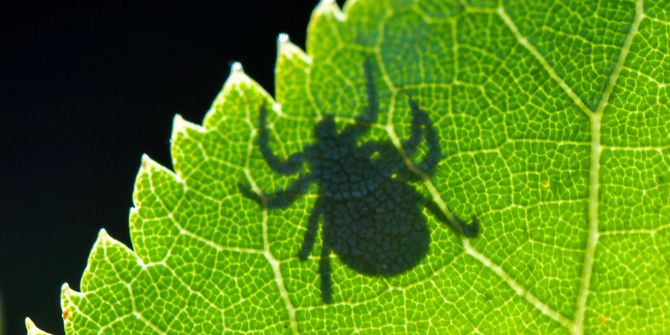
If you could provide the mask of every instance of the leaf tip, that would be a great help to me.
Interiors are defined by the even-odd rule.
[[[171,176],[171,177],[180,182],[181,182],[181,178],[174,172],[163,166],[151,158],[147,154],[143,154],[141,160],[141,166],[138,172],[137,179],[142,175],[150,176],[155,172],[164,173]],[[103,228],[99,234],[98,238],[98,242],[108,241],[124,244],[109,236]]]
[[[61,287],[61,294],[65,295],[66,296],[72,295],[73,291],[74,292],[70,287],[68,283],[63,283],[63,285]]]
[[[95,244],[98,245],[107,245],[114,241],[113,239],[107,232],[103,227],[98,233],[98,235],[97,240]]]
[[[34,330],[36,327],[33,321],[28,317],[26,317],[25,320],[25,324],[27,331],[29,335],[34,333]]]
[[[26,329],[28,335],[50,335],[50,334],[39,329],[29,317],[26,317],[25,322]]]
[[[287,57],[289,58],[293,56],[298,56],[308,62],[311,61],[310,57],[306,54],[297,46],[291,42],[288,34],[282,33],[278,35],[277,43],[278,55],[281,57]]]
[[[65,309],[67,304],[71,303],[71,300],[73,296],[82,296],[83,294],[71,288],[68,283],[64,283],[61,287],[61,305],[63,309]]]
[[[280,33],[278,36],[278,45],[281,46],[284,44],[289,43],[290,43],[290,39],[288,34],[284,33]]]
[[[232,62],[230,73],[225,85],[226,86],[233,84],[248,83],[252,81],[244,71],[242,64],[239,62]]]
[[[231,64],[231,76],[234,75],[245,75],[243,67],[241,63],[236,61]]]
[[[336,7],[337,5],[335,0],[321,0],[317,6],[317,9],[319,9],[322,7],[331,6],[335,5]]]
[[[170,137],[170,141],[172,142],[176,139],[178,134],[181,133],[185,133],[187,128],[186,122],[181,115],[177,114],[176,113],[173,119],[172,132]]]
[[[143,168],[147,162],[151,160],[151,158],[146,154],[142,154],[141,158],[142,166]]]
[[[345,17],[342,11],[335,0],[321,0],[315,9],[314,14],[317,15],[327,15],[335,17],[339,20],[344,21]]]
[[[182,127],[184,122],[185,122],[184,118],[179,114],[175,114],[174,118],[173,119],[173,129],[178,127],[180,128]]]
[[[193,130],[202,132],[205,130],[200,126],[185,120],[181,115],[177,114],[174,117],[171,137],[171,141],[174,141],[179,133],[185,133],[189,130]]]
[[[151,168],[159,164],[157,163],[146,154],[142,154],[141,161],[141,170],[147,173],[151,172]],[[99,239],[100,238],[104,235],[108,236],[105,230],[103,229],[102,228],[98,235]]]

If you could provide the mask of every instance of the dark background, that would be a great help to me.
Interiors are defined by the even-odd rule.
[[[246,72],[270,92],[274,91],[274,70],[277,34],[287,32],[294,43],[304,48],[305,34],[309,17],[317,1],[224,0],[207,2],[182,1],[177,4],[106,0],[102,1],[54,1],[42,3],[24,3],[23,7],[1,8],[0,13],[0,194],[0,287],[4,300],[7,334],[24,334],[23,318],[30,316],[43,330],[63,334],[59,303],[60,286],[66,281],[77,290],[88,254],[100,228],[105,228],[115,238],[129,245],[128,219],[133,183],[143,152],[170,168],[169,141],[173,116],[177,113],[199,124],[227,76],[232,61],[242,61]]]

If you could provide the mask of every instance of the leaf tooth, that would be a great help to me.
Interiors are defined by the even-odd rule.
[[[64,297],[80,296],[83,294],[71,288],[68,283],[64,283],[61,287],[61,295],[66,296]]]
[[[177,135],[181,133],[186,134],[190,130],[200,132],[205,132],[205,129],[199,125],[186,120],[180,115],[176,114],[174,117],[171,138],[172,143],[176,139]]]
[[[106,244],[111,243],[111,242],[113,239],[106,231],[103,227],[99,232],[98,235],[98,243],[103,244],[103,245]],[[145,156],[147,155],[142,155]]]
[[[226,81],[225,86],[232,85],[230,84],[248,83],[252,81],[252,80],[244,71],[243,67],[241,63],[236,61],[232,63],[229,76]]]
[[[313,12],[313,16],[330,16],[335,18],[341,21],[345,21],[345,15],[339,7],[335,0],[321,0]]]
[[[71,289],[68,283],[64,283],[61,287],[61,307],[63,320],[67,327],[67,323],[72,321],[71,317],[72,311],[76,309],[77,301],[76,303],[77,298],[82,298],[84,294],[72,289]]]
[[[234,62],[231,66],[231,70],[229,76],[226,80],[221,91],[215,100],[209,112],[205,117],[205,128],[207,128],[208,120],[217,110],[218,106],[222,106],[229,95],[231,91],[237,90],[240,88],[245,88],[240,92],[247,94],[246,90],[249,89],[255,92],[252,94],[257,94],[269,100],[273,100],[272,96],[266,91],[253,79],[244,72],[242,65],[238,62]]]
[[[238,62],[233,62],[231,66],[231,70],[229,75],[224,84],[223,90],[216,98],[212,108],[208,114],[213,112],[218,104],[222,104],[229,91],[234,89],[237,87],[244,87],[251,88],[261,94],[271,99],[271,97],[259,84],[245,73],[242,64]],[[205,124],[207,123],[207,119],[210,115],[205,116]]]
[[[331,0],[321,0],[312,13],[308,26],[307,31],[306,50],[309,55],[314,58],[326,57],[333,52],[333,43],[343,42],[343,34],[346,34],[347,29],[345,26],[346,15],[340,9],[336,2]]]
[[[236,61],[231,64],[231,73],[238,72],[244,73],[244,71],[243,67],[241,63],[237,61]]]
[[[152,169],[154,165],[158,165],[158,163],[157,163],[146,154],[143,154],[141,158],[141,170],[147,173],[148,174],[150,174]],[[102,231],[105,229],[101,230]]]
[[[141,160],[141,166],[136,177],[136,184],[143,174],[150,178],[153,173],[157,172],[164,173],[174,179],[177,183],[181,184],[185,181],[176,173],[160,164],[151,158],[147,154],[143,154]],[[136,192],[134,192],[133,197],[134,204],[136,207],[139,203],[139,199],[136,198]],[[99,235],[99,240],[102,232],[110,239],[115,240],[107,235],[103,228]],[[116,241],[120,244],[123,245],[123,243]],[[138,186],[135,186],[136,191]],[[174,164],[174,158],[173,161]]]
[[[144,173],[150,176],[154,172],[164,172],[168,174],[178,181],[181,181],[180,177],[174,172],[165,167],[158,163],[146,154],[142,155],[140,173]],[[116,241],[108,235],[104,229],[102,229],[99,234],[99,239],[103,238],[108,238],[112,240]]]
[[[123,248],[125,252],[133,254],[135,253],[127,246],[123,243],[117,240],[108,234],[104,228],[99,231],[98,235],[98,239],[95,244],[94,249],[99,246],[104,248],[108,248],[112,246],[117,246]],[[167,170],[167,169],[161,166],[154,162],[158,167],[162,169]]]
[[[280,33],[278,36],[278,45],[280,45],[284,43],[290,43],[290,39],[288,34],[286,33]]]
[[[34,323],[29,317],[26,317],[25,322],[27,333],[29,335],[50,335],[50,334],[38,328]]]
[[[310,64],[312,60],[302,49],[291,42],[288,34],[282,33],[278,35],[277,44],[278,52],[277,63],[283,57],[290,59],[294,57],[298,57]]]

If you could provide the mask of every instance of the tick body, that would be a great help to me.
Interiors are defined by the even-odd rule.
[[[405,158],[414,156],[422,142],[426,142],[428,150],[415,166],[427,176],[432,175],[441,157],[441,150],[437,135],[427,113],[419,108],[418,104],[410,98],[409,103],[412,114],[411,135],[401,142],[401,148],[385,141],[369,141],[359,144],[358,138],[368,131],[377,119],[379,102],[373,81],[371,61],[364,64],[368,102],[367,108],[355,117],[355,122],[338,132],[333,116],[326,116],[315,125],[314,132],[315,143],[283,161],[274,155],[268,146],[267,111],[264,104],[260,109],[258,146],[266,162],[277,174],[292,175],[301,172],[306,165],[310,168],[285,189],[261,195],[255,193],[245,186],[240,186],[243,194],[269,209],[287,208],[294,201],[306,193],[310,184],[315,182],[319,187],[318,196],[311,210],[301,248],[298,254],[299,260],[306,260],[313,247],[321,220],[322,241],[319,264],[323,300],[328,303],[332,301],[332,286],[330,272],[330,255],[333,251],[344,264],[360,273],[373,276],[390,276],[399,274],[416,266],[427,253],[430,239],[428,227],[421,207],[431,201],[424,198],[409,182],[421,180],[419,176],[408,168]]]

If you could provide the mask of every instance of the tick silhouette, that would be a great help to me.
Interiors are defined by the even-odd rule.
[[[373,141],[357,144],[359,137],[368,131],[377,119],[379,106],[377,93],[372,78],[372,63],[364,62],[368,107],[355,118],[355,122],[338,133],[333,116],[326,116],[315,125],[314,131],[315,143],[281,161],[268,147],[267,112],[264,104],[260,107],[258,145],[265,160],[274,171],[282,175],[292,175],[300,172],[306,162],[310,171],[302,175],[283,190],[277,190],[272,194],[259,195],[250,190],[248,186],[240,185],[240,189],[245,196],[270,209],[287,207],[298,198],[307,192],[310,183],[316,183],[319,187],[318,196],[311,211],[298,258],[305,261],[314,245],[320,218],[323,217],[322,240],[319,264],[323,300],[328,304],[332,299],[330,265],[330,254],[334,251],[342,262],[360,273],[373,276],[392,276],[413,268],[427,253],[430,237],[426,221],[421,210],[421,205],[425,205],[441,219],[446,219],[445,215],[437,209],[433,202],[425,198],[408,182],[421,180],[420,176],[409,169],[404,157],[413,157],[424,139],[427,144],[427,151],[420,162],[414,164],[426,175],[432,175],[442,155],[437,134],[427,113],[420,108],[414,99],[408,99],[412,115],[411,134],[398,148],[390,142]],[[478,228],[477,222],[467,225],[453,217],[457,230],[467,236],[475,235]]]

